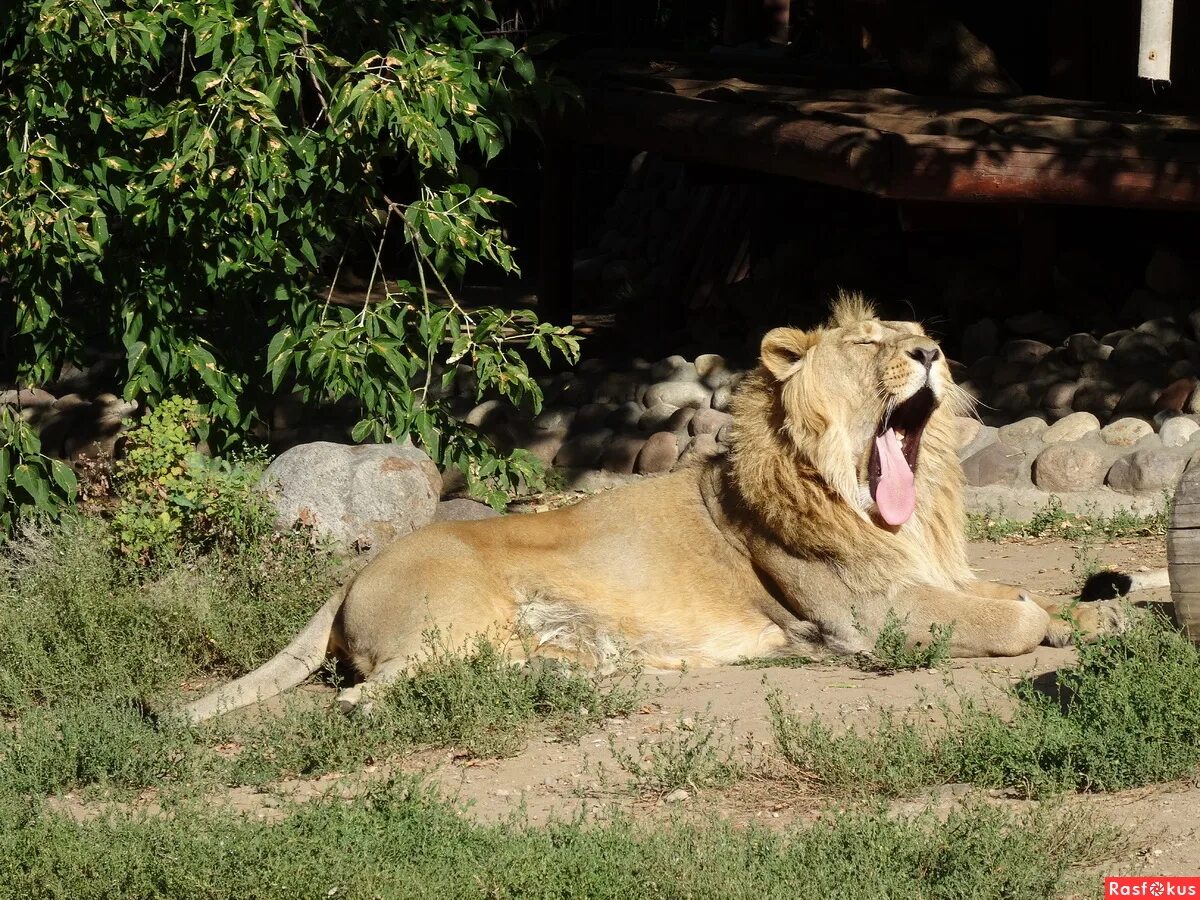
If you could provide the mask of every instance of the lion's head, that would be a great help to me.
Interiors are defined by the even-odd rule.
[[[891,530],[909,521],[942,480],[958,484],[957,462],[954,454],[952,416],[968,410],[970,398],[955,385],[938,344],[913,322],[879,321],[872,307],[859,295],[842,294],[835,303],[829,323],[808,331],[779,327],[767,333],[761,344],[761,368],[755,373],[756,389],[739,396],[746,425],[769,412],[761,403],[764,394],[771,398],[769,413],[776,439],[792,443],[799,456],[855,513]]]

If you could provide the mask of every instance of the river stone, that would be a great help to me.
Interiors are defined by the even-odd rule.
[[[594,395],[595,401],[619,404],[637,400],[638,380],[629,374],[623,373],[613,373],[605,376],[598,385]]]
[[[1041,434],[1042,442],[1049,444],[1063,442],[1075,441],[1100,430],[1100,423],[1097,417],[1089,412],[1074,412],[1051,425]]]
[[[554,464],[557,456],[566,441],[566,431],[546,432],[533,431],[526,441],[520,442],[520,446],[544,464],[548,466]]]
[[[326,442],[316,442],[294,446],[272,461],[258,482],[275,507],[277,525],[288,530],[299,521],[344,548],[376,551],[385,544],[433,521],[442,487],[442,477],[428,455],[409,444],[371,444],[355,446]]]
[[[1078,386],[1075,381],[1062,381],[1052,384],[1042,396],[1041,405],[1049,409],[1070,409]]]
[[[1196,432],[1200,430],[1200,425],[1195,420],[1182,416],[1176,416],[1163,422],[1159,432],[1159,436],[1164,446],[1169,448],[1182,446],[1188,443]]]
[[[690,423],[690,430],[693,435],[710,434],[717,434],[723,426],[732,423],[733,418],[730,414],[712,409],[702,409],[696,411]]]
[[[1119,339],[1108,362],[1123,368],[1137,368],[1158,364],[1166,361],[1169,357],[1164,345],[1155,335],[1142,332],[1132,332]]]
[[[955,447],[960,450],[970,444],[978,435],[980,430],[983,426],[980,420],[972,416],[955,416],[953,424],[955,431]]]
[[[1021,364],[1027,366],[1033,365],[1050,353],[1053,348],[1044,342],[1024,338],[1011,340],[1005,343],[1001,351],[1001,355],[1007,362]]]
[[[588,431],[605,425],[610,417],[617,409],[616,405],[608,402],[586,404],[580,407],[573,424],[574,429],[578,431]]]
[[[1128,447],[1133,445],[1142,438],[1153,433],[1153,427],[1147,422],[1140,419],[1125,417],[1114,421],[1102,429],[1100,433],[1103,441],[1110,446],[1123,447]]]
[[[1030,416],[999,428],[998,435],[1000,440],[1012,446],[1020,447],[1041,435],[1047,428],[1046,422],[1041,418]]]
[[[1182,377],[1173,381],[1161,392],[1154,405],[1155,411],[1169,411],[1180,413],[1186,411],[1188,403],[1200,382],[1195,377]]]
[[[654,474],[669,471],[678,459],[679,453],[678,439],[675,433],[668,431],[659,431],[649,437],[638,456],[635,466],[635,471],[641,474]]]
[[[1088,490],[1102,485],[1109,466],[1109,457],[1089,439],[1074,442],[1056,443],[1045,447],[1038,455],[1033,466],[1034,483],[1043,490],[1054,492],[1068,492]]]
[[[970,380],[977,383],[988,384],[992,382],[994,374],[1002,361],[998,357],[989,355],[981,358],[971,365],[969,370],[970,374]]]
[[[721,412],[726,412],[729,410],[733,394],[733,389],[728,383],[717,387],[714,391],[711,401],[711,408]]]
[[[39,408],[53,405],[57,402],[54,395],[44,390],[37,388],[28,388],[19,390],[6,390],[0,393],[0,405],[18,406],[24,408]]]
[[[1023,383],[1030,373],[1030,365],[1028,364],[1006,361],[1002,361],[996,367],[992,375],[992,383],[997,386],[1003,386]]]
[[[1105,359],[1111,352],[1111,348],[1106,352],[1102,351],[1103,346],[1098,339],[1088,333],[1077,333],[1069,336],[1065,343],[1066,356],[1072,362],[1079,364],[1090,361]]]
[[[606,471],[617,473],[629,474],[633,473],[638,456],[646,442],[644,438],[633,435],[617,435],[611,441],[601,457],[600,467]]]
[[[456,498],[443,501],[438,504],[433,518],[433,522],[456,521],[469,521],[493,518],[501,514],[486,504],[465,498]]]
[[[647,434],[662,430],[665,428],[672,415],[677,411],[678,407],[670,404],[660,403],[648,409],[643,413],[638,422],[638,429]]]
[[[566,441],[554,458],[554,465],[565,468],[595,468],[613,435],[610,429],[605,428],[577,435]]]
[[[997,441],[979,450],[963,461],[962,466],[968,484],[978,487],[996,484],[1013,485],[1029,479],[1030,466],[1023,451]]]
[[[1092,413],[1098,416],[1108,417],[1115,408],[1121,397],[1122,392],[1111,385],[1103,382],[1085,380],[1080,383],[1072,405],[1075,410]]]
[[[959,448],[957,454],[960,461],[966,460],[981,450],[997,442],[998,438],[998,429],[992,426],[981,424],[975,435],[969,443]]]
[[[644,403],[649,408],[661,403],[677,407],[701,408],[709,406],[712,393],[707,387],[694,381],[671,381],[656,383],[647,390],[644,396]]]
[[[1135,329],[1135,333],[1151,334],[1165,347],[1178,343],[1185,337],[1183,329],[1170,317],[1161,317],[1145,321]]]
[[[718,354],[703,354],[696,357],[694,364],[695,369],[702,383],[708,387],[714,389],[728,382],[734,373],[729,369],[726,359]]]
[[[1176,450],[1158,449],[1146,449],[1137,451],[1116,461],[1109,470],[1106,481],[1113,489],[1125,492],[1154,491],[1174,489],[1188,461],[1188,457]]]
[[[699,377],[695,366],[681,355],[674,355],[665,358],[654,364],[650,370],[650,375],[654,382],[695,382]]]
[[[674,432],[678,434],[682,433],[687,434],[692,420],[696,413],[695,409],[685,407],[676,410],[667,421],[661,430],[665,430]]]
[[[1132,413],[1146,413],[1152,411],[1161,392],[1157,387],[1146,381],[1136,381],[1125,390],[1114,411],[1118,415]]]
[[[710,434],[701,434],[690,439],[682,451],[674,468],[679,468],[692,465],[717,455],[723,452],[714,435]]]
[[[631,431],[637,429],[640,420],[646,411],[635,401],[627,401],[616,408],[609,416],[606,424],[613,429]]]

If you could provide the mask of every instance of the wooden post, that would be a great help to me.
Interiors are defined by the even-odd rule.
[[[1159,81],[1170,81],[1171,63],[1171,48],[1174,5],[1173,0],[1141,0],[1141,12],[1139,42],[1138,77]]]
[[[1176,622],[1193,642],[1200,643],[1200,462],[1193,456],[1175,492],[1171,523],[1167,536],[1169,576]]]
[[[546,138],[543,165],[543,192],[541,210],[541,286],[538,297],[538,312],[540,320],[559,325],[572,325],[573,303],[573,256],[575,147],[569,140],[548,133]]]

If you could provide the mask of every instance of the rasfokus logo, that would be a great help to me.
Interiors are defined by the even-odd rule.
[[[1122,877],[1105,877],[1104,897],[1153,898],[1182,898],[1193,897],[1200,898],[1200,877],[1162,876],[1122,876]]]

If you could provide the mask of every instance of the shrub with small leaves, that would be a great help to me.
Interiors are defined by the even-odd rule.
[[[69,466],[42,453],[40,440],[32,427],[21,418],[18,411],[7,405],[0,405],[0,540],[11,534],[18,520],[37,514],[56,516],[64,506],[73,500],[77,492],[77,478]]]
[[[0,333],[12,336],[0,376],[36,384],[54,377],[64,363],[83,363],[87,347],[125,350],[125,395],[152,407],[173,394],[198,398],[203,414],[196,423],[211,446],[224,452],[261,420],[273,390],[296,391],[310,404],[351,400],[361,413],[355,439],[418,438],[437,461],[460,468],[477,494],[489,497],[539,475],[528,454],[506,455],[455,419],[432,373],[442,364],[448,380],[470,373],[478,387],[538,408],[542,396],[526,365],[526,353],[577,359],[576,337],[523,311],[464,308],[453,294],[469,266],[517,267],[496,215],[505,200],[482,185],[479,170],[498,154],[526,111],[570,96],[565,81],[536,71],[529,52],[483,30],[496,16],[486,0],[220,0],[43,0],[12,6],[0,24],[0,268],[5,274]],[[354,308],[332,302],[345,261],[372,263],[369,285]]]
[[[227,547],[254,540],[271,530],[272,517],[269,502],[254,488],[262,466],[260,458],[251,457],[233,461],[207,457],[197,451],[191,436],[201,417],[197,402],[176,397],[165,400],[125,437],[125,455],[115,464],[114,485],[120,499],[113,515],[113,531],[119,552],[147,561],[185,544],[198,550]]]

